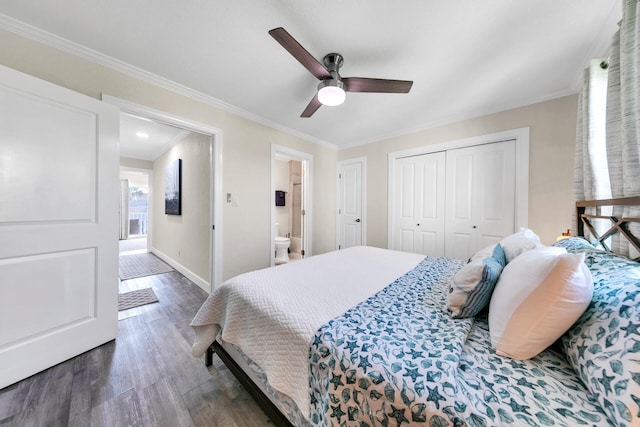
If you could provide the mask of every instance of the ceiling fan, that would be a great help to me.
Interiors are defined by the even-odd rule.
[[[340,77],[339,70],[343,63],[343,57],[337,53],[328,53],[323,60],[324,66],[319,62],[282,27],[278,27],[269,31],[270,35],[279,43],[312,74],[320,80],[318,91],[302,113],[301,117],[311,117],[322,105],[333,106],[343,104],[347,92],[407,93],[411,90],[413,81],[397,80],[355,77]]]

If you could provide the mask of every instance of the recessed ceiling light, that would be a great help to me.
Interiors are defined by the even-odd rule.
[[[145,139],[149,137],[149,136],[146,132],[140,131],[135,133],[138,138]]]

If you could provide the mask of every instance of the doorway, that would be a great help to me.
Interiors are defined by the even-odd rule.
[[[311,255],[312,213],[311,203],[312,171],[313,158],[311,154],[272,144],[271,175],[271,246],[270,265],[282,264],[295,261]]]
[[[143,253],[148,251],[148,234],[151,230],[150,226],[151,210],[150,212],[151,177],[152,171],[120,166],[120,173],[121,207],[119,251],[121,255],[126,254],[130,254]]]
[[[222,163],[222,135],[219,129],[187,119],[182,118],[107,95],[102,95],[103,100],[120,108],[121,116],[128,115],[157,124],[178,129],[185,134],[176,135],[176,141],[164,148],[163,153],[172,148],[177,142],[190,137],[186,134],[199,135],[198,139],[206,138],[207,143],[205,151],[199,151],[195,157],[200,159],[207,158],[208,166],[201,174],[202,178],[208,177],[208,219],[200,231],[201,235],[208,235],[208,261],[197,263],[205,270],[201,273],[193,271],[178,261],[180,255],[187,256],[183,253],[178,252],[179,257],[165,257],[163,253],[154,249],[154,242],[160,236],[153,233],[153,215],[148,216],[149,222],[147,226],[148,247],[160,258],[204,290],[210,293],[222,280],[222,262],[221,235],[218,231],[221,225]],[[157,196],[150,198],[149,212],[153,213],[155,209],[162,209],[164,203],[160,202],[154,204],[152,200],[164,194],[163,183],[158,181],[162,174],[155,176]],[[187,217],[183,215],[170,217],[173,225],[183,222]],[[182,191],[195,191],[193,186],[188,186]],[[153,161],[147,160],[150,165],[153,170]],[[205,255],[206,250],[202,250],[199,255]],[[152,192],[154,185],[149,185]],[[188,155],[195,155],[193,151]],[[188,170],[193,171],[193,167]]]

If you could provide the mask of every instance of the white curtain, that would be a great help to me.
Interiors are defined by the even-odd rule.
[[[633,196],[640,196],[640,143],[638,139],[640,123],[640,82],[640,26],[638,0],[623,0],[623,16],[619,31],[615,34],[606,70],[600,66],[601,61],[594,61],[589,69],[585,71],[585,80],[579,97],[575,174],[575,200],[592,200]],[[615,251],[634,257],[638,255],[626,241],[617,236],[610,243]],[[619,218],[625,216],[640,216],[640,208],[617,208],[610,212],[601,212]],[[606,118],[603,122],[598,115],[605,104]],[[604,95],[606,102],[602,104],[603,81],[605,84]]]
[[[584,71],[582,90],[579,95],[578,104],[577,131],[577,137],[574,176],[574,195],[576,200],[597,200],[608,199],[612,198],[608,170],[606,136],[607,64],[605,60],[598,59],[591,61],[590,67]],[[595,220],[591,222],[600,236],[609,228],[610,224],[609,220]],[[607,209],[598,211],[594,208],[587,208],[586,213],[590,214],[611,215],[611,209]],[[574,232],[576,228],[574,223]]]
[[[129,181],[126,179],[121,179],[120,182],[120,231],[119,236],[120,240],[125,240],[129,238],[129,210],[128,206],[129,200]]]
[[[623,18],[619,30],[614,37],[609,64],[606,135],[607,141],[607,155],[612,197],[616,198],[640,195],[640,143],[638,139],[640,122],[640,31],[638,15],[639,11],[637,0],[625,0],[623,4]],[[614,250],[633,257],[639,256],[634,248],[618,235],[613,239]],[[618,218],[625,216],[640,216],[640,208],[615,208],[613,215]],[[631,224],[629,228],[634,228],[638,224]],[[633,233],[638,235],[637,229]]]

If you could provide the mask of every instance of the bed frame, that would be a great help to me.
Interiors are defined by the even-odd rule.
[[[247,391],[269,418],[276,427],[294,427],[292,423],[287,418],[252,380],[222,346],[218,341],[214,341],[208,348],[205,354],[205,364],[207,367],[212,365],[213,361],[213,353],[215,352],[240,383]]]
[[[576,202],[577,231],[579,236],[584,236],[585,226],[603,248],[608,252],[612,252],[610,248],[606,245],[605,240],[618,232],[623,237],[640,252],[640,242],[637,237],[632,234],[628,227],[629,223],[640,223],[640,218],[636,217],[627,217],[617,218],[613,216],[600,215],[600,208],[616,206],[636,207],[640,206],[640,196],[624,198]],[[610,228],[600,236],[594,228],[591,221],[594,219],[608,219],[612,224]],[[596,207],[597,214],[585,214],[587,207]],[[633,261],[640,262],[640,257],[636,257]]]
[[[615,233],[619,233],[627,239],[636,249],[640,252],[640,241],[628,230],[628,224],[634,222],[640,223],[640,217],[624,217],[619,219],[612,216],[599,215],[599,208],[611,206],[640,206],[640,196],[626,198],[576,202],[577,231],[579,236],[584,236],[585,226],[606,251],[612,252],[604,242],[604,241]],[[294,427],[288,419],[241,368],[222,346],[219,342],[215,341],[207,350],[205,356],[205,366],[212,366],[214,351],[238,380],[254,399],[276,427]],[[611,221],[612,225],[610,229],[600,236],[595,230],[591,222],[594,219],[607,219]],[[585,213],[587,207],[596,207],[598,214],[594,215]],[[634,260],[640,263],[640,256]]]

